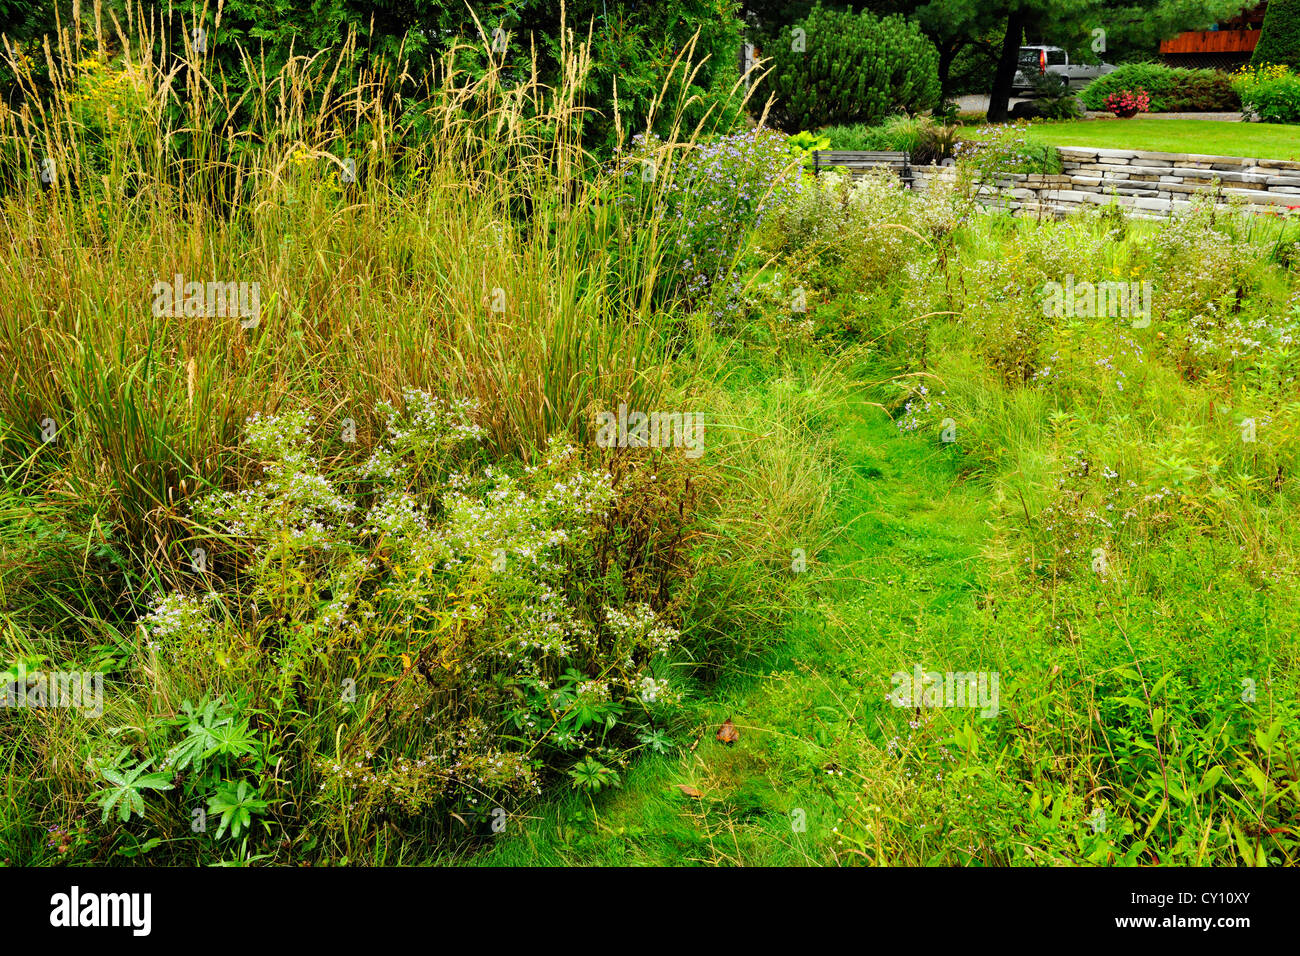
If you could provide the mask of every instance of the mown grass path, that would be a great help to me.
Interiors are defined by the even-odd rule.
[[[987,531],[982,490],[959,478],[955,450],[930,438],[901,434],[878,408],[856,402],[839,410],[836,444],[841,465],[835,496],[839,532],[830,548],[809,563],[805,588],[779,642],[766,655],[713,685],[697,709],[697,721],[670,755],[638,759],[619,790],[593,799],[574,793],[539,805],[526,820],[514,820],[474,862],[487,865],[785,865],[888,861],[890,850],[883,840],[871,847],[835,832],[847,808],[877,815],[880,829],[890,829],[891,807],[865,806],[868,792],[879,792],[880,774],[897,776],[886,788],[906,787],[906,770],[889,756],[888,739],[906,731],[908,713],[887,703],[891,673],[952,646],[987,657],[977,604],[977,568]],[[728,747],[715,739],[716,728],[729,716],[740,732],[739,742]]]

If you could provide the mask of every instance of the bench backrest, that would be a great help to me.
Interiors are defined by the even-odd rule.
[[[908,153],[901,151],[862,151],[840,150],[813,151],[813,170],[824,168],[843,167],[849,170],[850,174],[859,173],[880,166],[885,166],[906,175],[910,172],[910,159]]]

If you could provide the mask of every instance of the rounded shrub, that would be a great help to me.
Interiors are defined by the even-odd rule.
[[[936,106],[939,96],[938,53],[916,25],[896,16],[880,18],[866,12],[856,14],[817,7],[782,35],[763,53],[773,61],[759,92],[761,101],[772,95],[776,98],[769,118],[773,126],[788,132],[846,123],[878,124],[891,112],[915,113]]]
[[[1150,112],[1231,112],[1240,108],[1240,100],[1228,75],[1214,70],[1171,67],[1162,64],[1141,62],[1125,64],[1089,84],[1080,94],[1079,99],[1088,110],[1105,110],[1108,96],[1126,90],[1144,89],[1150,96]]]
[[[1218,70],[1206,69],[1188,70],[1181,71],[1172,88],[1162,95],[1163,112],[1195,112],[1234,111],[1240,108],[1240,101],[1234,89],[1229,76]]]
[[[1233,75],[1233,84],[1240,96],[1243,113],[1248,117],[1265,122],[1289,124],[1300,123],[1300,76],[1281,63],[1256,67],[1244,67]]]

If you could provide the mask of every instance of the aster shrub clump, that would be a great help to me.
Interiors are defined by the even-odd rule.
[[[740,257],[747,251],[750,233],[797,188],[798,161],[786,135],[770,129],[760,128],[704,140],[675,158],[664,151],[662,142],[651,135],[635,137],[633,147],[624,161],[626,178],[656,192],[650,216],[661,220],[670,237],[665,248],[665,281],[689,301],[699,301],[715,286],[725,286],[734,277]]]
[[[380,405],[388,433],[365,460],[326,467],[312,417],[296,412],[250,418],[244,440],[262,475],[243,488],[200,499],[194,513],[211,557],[204,598],[180,591],[161,597],[140,625],[159,681],[188,681],[187,693],[227,683],[253,689],[250,705],[266,713],[287,756],[313,776],[318,819],[354,829],[373,815],[412,815],[443,807],[463,820],[511,806],[511,798],[540,791],[547,775],[568,774],[577,786],[613,784],[640,736],[658,739],[656,726],[679,699],[664,665],[680,636],[655,597],[624,581],[609,523],[620,498],[610,471],[585,467],[574,447],[555,439],[537,465],[511,473],[495,466],[478,467],[474,447],[482,433],[468,404],[446,404],[418,390],[407,390],[403,409]]]

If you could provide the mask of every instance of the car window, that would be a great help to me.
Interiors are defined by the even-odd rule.
[[[1039,61],[1039,50],[1028,48],[1021,48],[1019,52],[1019,62],[1020,66],[1036,66]]]
[[[1065,65],[1067,61],[1066,53],[1062,50],[1047,50],[1047,59],[1048,65]]]

